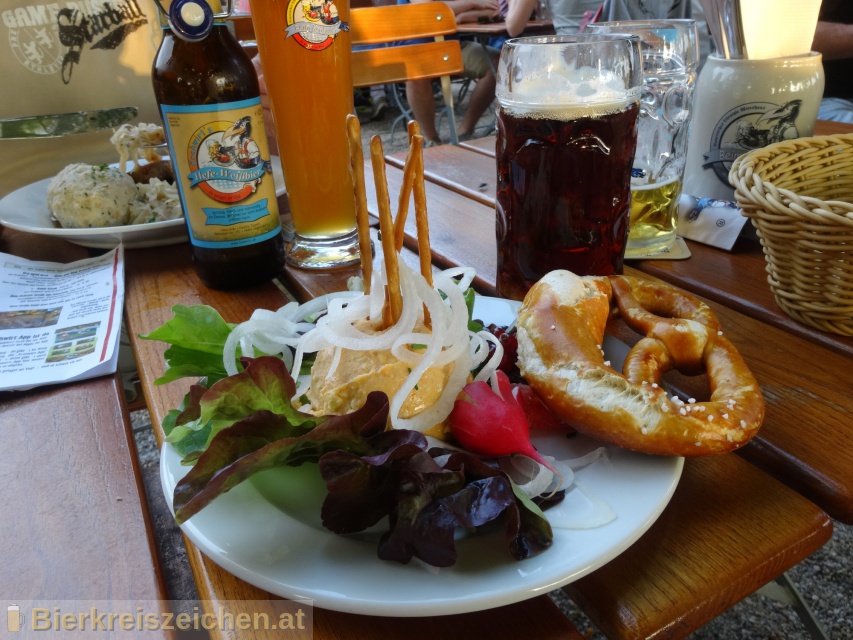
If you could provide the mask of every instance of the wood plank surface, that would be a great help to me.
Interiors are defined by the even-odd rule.
[[[50,386],[24,392],[0,393],[0,438],[3,442],[3,459],[0,465],[0,500],[5,507],[0,524],[0,582],[4,596],[24,600],[61,600],[168,601],[153,537],[131,429],[120,382],[110,375],[73,384]]]
[[[185,247],[178,247],[167,253],[155,249],[134,251],[129,254],[126,305],[132,341],[140,368],[140,375],[158,442],[162,444],[162,421],[169,409],[177,407],[187,389],[186,381],[155,386],[154,381],[164,370],[162,355],[166,345],[156,342],[136,339],[136,334],[147,333],[172,317],[172,304],[208,304],[214,307],[231,323],[246,320],[255,308],[276,309],[287,302],[285,294],[270,284],[235,292],[221,292],[209,289],[196,280]],[[317,609],[313,613],[314,639],[349,639],[384,637],[445,638],[465,640],[488,632],[488,637],[514,639],[526,633],[538,638],[569,639],[580,638],[578,632],[545,595],[527,602],[487,611],[449,616],[412,619],[353,615]],[[220,604],[234,608],[233,601],[248,601],[253,608],[257,602],[276,601],[276,597],[237,578],[205,557],[189,540],[186,540],[191,565],[203,604],[208,611],[216,611]],[[356,267],[324,272],[306,271],[293,269],[284,274],[289,290],[306,297],[344,289],[348,278],[361,272]],[[240,635],[218,630],[212,632],[212,638],[238,639]],[[252,633],[258,640],[281,638],[274,631]],[[407,252],[407,261],[417,265],[416,258]]]
[[[165,610],[168,597],[156,548],[121,381],[115,376],[104,376],[72,384],[46,386],[28,391],[0,393],[0,438],[3,442],[3,459],[0,463],[0,500],[6,507],[0,523],[0,595],[22,601],[134,601],[151,603],[146,610]],[[33,260],[68,262],[90,257],[90,250],[54,237],[38,236],[4,228],[0,237],[0,251]]]
[[[499,36],[508,36],[505,22],[486,22],[486,23],[474,22],[458,23],[457,30],[458,33],[464,35],[482,36],[486,37]],[[523,34],[526,36],[530,35],[549,34],[554,33],[553,20],[530,20],[525,27]]]
[[[354,8],[350,14],[350,39],[352,44],[356,45],[394,42],[417,37],[423,37],[449,36],[457,32],[455,16],[450,8],[445,5],[426,5],[419,2],[407,5],[398,5],[378,6],[363,8]]]
[[[633,261],[629,263],[632,267],[699,295],[719,302],[744,314],[849,358],[853,358],[853,338],[815,329],[791,318],[779,307],[769,286],[764,256],[759,243],[744,238],[739,240],[731,252],[687,240],[692,256],[687,260],[651,260]]]
[[[54,236],[46,236],[20,232],[13,229],[5,228],[0,225],[0,252],[6,253],[30,260],[41,261],[50,261],[66,263],[87,258],[92,256],[88,249],[79,245],[72,244]]]
[[[733,291],[742,286],[743,274],[737,270],[704,271],[699,267],[696,273],[712,274],[722,291],[715,300],[704,298],[720,319],[727,333],[759,381],[767,403],[767,416],[761,430],[751,443],[741,450],[742,455],[816,502],[833,517],[847,523],[853,522],[853,448],[848,447],[850,416],[853,411],[848,378],[838,373],[849,369],[850,361],[845,350],[837,347],[840,337],[828,336],[826,348],[796,332],[771,326],[741,310],[726,295],[726,284],[734,281]],[[464,264],[477,270],[476,286],[484,294],[495,295],[497,252],[493,239],[494,209],[444,188],[431,180],[426,186],[434,263],[445,266]],[[477,154],[447,145],[424,150],[436,172],[448,156],[470,157],[469,167],[483,166]],[[444,177],[449,181],[455,174],[462,185],[476,184],[481,168],[464,175],[466,163],[457,159]],[[678,384],[699,399],[707,393],[705,383],[682,378]],[[394,193],[402,182],[402,171],[395,166],[388,166],[386,172],[390,191]],[[414,227],[410,220],[406,227],[408,246],[414,246]],[[368,189],[368,206],[375,211],[375,196]],[[642,276],[641,272],[628,265],[625,271],[627,275]],[[442,161],[428,153],[442,149]]]
[[[442,145],[424,150],[424,176],[426,180],[437,185],[494,209],[495,205],[496,183],[495,158],[486,155],[466,153],[464,149],[450,145]],[[385,160],[389,165],[400,169],[404,167],[405,153],[388,155]],[[428,205],[432,205],[432,199],[428,198]]]
[[[460,46],[457,40],[407,45],[403,47],[392,47],[353,51],[351,64],[354,88],[383,84],[394,84],[416,79],[455,75],[462,72],[464,68]]]
[[[813,135],[824,135],[847,134],[853,132],[853,126],[849,123],[821,120],[817,120],[815,124]]]
[[[737,456],[721,455],[686,460],[684,474],[668,507],[642,538],[611,563],[564,588],[608,638],[631,640],[685,637],[765,584],[770,576],[777,576],[807,557],[831,539],[832,521],[817,507]],[[697,539],[713,546],[713,553],[702,544]],[[714,541],[705,538],[712,530]]]

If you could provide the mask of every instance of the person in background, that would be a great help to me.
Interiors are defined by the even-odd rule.
[[[156,6],[152,0],[102,0],[90,3],[46,3],[41,0],[4,0],[0,5],[0,73],[7,98],[0,100],[0,119],[127,106],[138,107],[136,122],[161,123],[151,80],[152,63],[162,38]],[[109,141],[113,131],[104,130],[60,138],[32,138],[17,140],[0,140],[0,146],[5,160],[0,166],[0,196],[37,180],[53,176],[70,163],[79,162],[95,164],[118,161],[117,153]]]
[[[825,77],[824,97],[819,110],[818,118],[826,120],[853,123],[853,2],[849,0],[823,0],[812,48],[822,54]]]
[[[369,87],[356,88],[354,91],[354,102],[357,116],[361,122],[382,120],[390,109],[390,105],[388,99],[385,85],[373,85]]]
[[[633,20],[637,21],[659,19],[683,19],[692,17],[692,0],[605,0],[598,21],[610,21]]]
[[[476,85],[471,92],[467,108],[460,121],[457,129],[460,140],[470,139],[477,123],[495,98],[495,78],[488,56],[492,56],[494,64],[498,54],[497,50],[489,48],[487,52],[479,43],[463,41],[460,43],[466,76],[477,80]],[[435,108],[435,98],[431,79],[410,80],[406,84],[406,97],[413,114],[419,125],[427,147],[441,143],[436,127]],[[458,23],[475,22],[482,18],[490,21],[499,15],[499,0],[447,0],[446,3],[454,13]],[[412,2],[427,2],[433,0],[412,0]],[[409,0],[399,0],[400,4]]]
[[[692,0],[605,0],[602,4],[601,0],[545,0],[553,21],[555,30],[560,35],[579,33],[586,24],[592,21],[605,21],[691,18],[692,13]],[[539,0],[509,0],[509,8],[506,20],[508,33],[512,36],[520,35],[532,13],[538,5]]]
[[[590,21],[601,7],[601,0],[546,0],[556,33],[562,35],[578,33],[583,25]],[[540,0],[508,0],[508,6],[506,18],[507,33],[513,37],[521,34],[539,4]]]

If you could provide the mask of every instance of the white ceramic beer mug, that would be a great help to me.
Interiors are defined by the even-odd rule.
[[[693,121],[689,135],[687,163],[684,176],[684,194],[733,201],[735,192],[728,180],[728,173],[733,161],[746,152],[780,141],[812,134],[824,88],[824,79],[821,55],[815,51],[804,55],[761,60],[739,59],[726,59],[714,54],[709,56],[697,79],[693,105]]]

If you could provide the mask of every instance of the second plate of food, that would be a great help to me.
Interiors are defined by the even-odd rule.
[[[129,249],[172,245],[188,241],[184,218],[142,224],[92,228],[62,228],[52,217],[47,205],[47,190],[52,178],[47,178],[22,187],[0,199],[0,224],[15,230],[42,235],[57,236],[75,244],[93,248],[110,249],[121,243]],[[274,157],[272,161],[277,195],[281,196],[285,191],[279,159]]]

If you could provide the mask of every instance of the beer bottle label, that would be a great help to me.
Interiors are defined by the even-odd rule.
[[[212,249],[237,247],[265,241],[280,233],[280,220],[261,105],[259,97],[236,102],[201,105],[161,105],[162,113],[181,199],[188,224],[190,240],[196,246]]]

